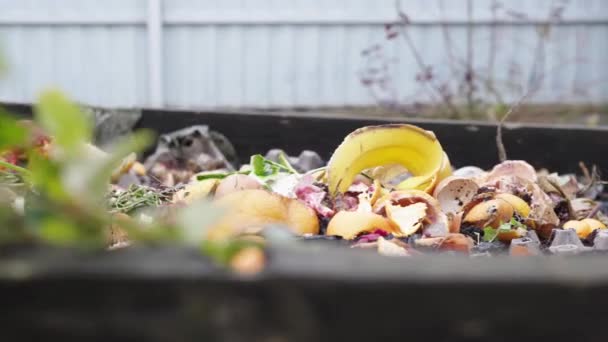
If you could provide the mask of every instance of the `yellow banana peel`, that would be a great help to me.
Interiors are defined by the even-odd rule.
[[[361,171],[378,166],[390,164],[399,164],[405,167],[413,176],[400,183],[397,188],[402,190],[407,189],[416,189],[428,192],[432,190],[439,180],[451,175],[451,166],[439,142],[433,133],[413,125],[405,124],[387,124],[389,125],[369,126],[358,129],[348,135],[333,154],[327,166],[328,184],[330,194],[344,193],[352,183],[354,179]]]
[[[438,174],[438,177],[437,184],[442,180],[452,175],[453,169],[447,154],[444,151],[444,156],[441,169],[440,170]]]

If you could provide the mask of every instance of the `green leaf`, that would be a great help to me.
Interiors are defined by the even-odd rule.
[[[105,245],[107,221],[99,216],[100,212],[87,212],[76,206],[54,206],[43,203],[38,203],[41,205],[38,209],[39,213],[37,217],[32,218],[29,223],[31,229],[40,240],[53,244],[65,246],[71,246],[79,248],[98,248]]]
[[[200,174],[196,176],[197,180],[200,181],[211,179],[223,179],[232,174],[233,173],[206,173],[204,174]]]
[[[31,173],[29,179],[35,187],[46,194],[51,200],[60,201],[67,199],[69,197],[62,183],[60,166],[55,162],[45,158],[35,153],[30,153],[28,160],[29,161],[28,168]]]
[[[506,222],[499,225],[498,230],[501,231],[510,231],[512,228],[512,226],[510,222]]]
[[[225,172],[215,172],[211,171],[209,172],[205,172],[199,173],[196,177],[198,181],[201,181],[209,179],[223,179],[231,175],[237,174],[248,175],[252,172],[251,171],[247,171]]]
[[[295,174],[299,174],[297,170],[291,165],[287,157],[284,153],[281,152],[279,155],[279,164],[283,165],[289,172],[290,173]]]
[[[234,239],[235,240],[215,241],[204,241],[201,247],[203,254],[204,254],[212,258],[216,262],[223,265],[227,265],[236,254],[243,249],[249,247],[256,247],[261,248],[261,245],[255,242],[246,240],[242,240]]]
[[[125,157],[134,152],[139,152],[149,146],[154,139],[153,135],[150,131],[144,130],[140,130],[120,140],[110,148],[109,156],[103,160],[99,160],[98,163],[91,162],[88,178],[85,182],[88,196],[102,198],[105,193],[107,186],[112,174],[121,163]],[[84,169],[82,172],[86,172]]]
[[[253,174],[257,176],[262,178],[271,176],[277,174],[279,171],[279,167],[273,165],[261,155],[257,154],[252,156],[250,162],[252,169]]]
[[[146,131],[139,131],[121,139],[111,147],[109,153],[100,153],[96,152],[84,153],[80,153],[76,156],[62,162],[60,170],[60,178],[62,186],[66,193],[75,200],[90,207],[94,207],[101,206],[108,189],[108,185],[114,173],[122,164],[125,157],[130,155],[135,151],[143,150],[153,140],[152,135]]]
[[[26,128],[22,125],[18,124],[17,120],[9,114],[2,108],[0,108],[0,150],[9,147],[18,146],[22,146],[27,140],[27,132]]]
[[[521,228],[523,229],[527,229],[527,227],[523,224],[515,219],[516,218],[510,218],[512,219],[508,222],[503,223],[498,227],[498,231],[509,231],[515,229]]]
[[[56,90],[49,90],[41,94],[35,109],[36,119],[49,135],[53,136],[55,143],[68,152],[72,152],[77,151],[81,144],[91,140],[93,132],[93,123],[92,118],[88,117],[81,109],[60,92]]]
[[[80,240],[81,234],[79,227],[70,222],[67,222],[56,217],[47,217],[42,223],[38,233],[43,240],[60,245],[69,245],[74,244]]]
[[[487,242],[491,242],[492,241],[496,238],[498,231],[495,229],[489,226],[483,229],[484,234],[483,235],[483,241]]]
[[[262,179],[271,178],[277,175],[281,172],[284,172],[292,174],[298,172],[290,166],[292,165],[287,166],[279,163],[274,162],[265,158],[261,155],[258,154],[251,157],[250,164],[252,169],[252,173],[256,176]]]

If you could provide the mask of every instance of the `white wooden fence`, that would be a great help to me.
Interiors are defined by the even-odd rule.
[[[379,101],[416,102],[441,97],[437,89],[457,89],[469,59],[477,75],[491,80],[499,96],[507,100],[516,98],[529,87],[538,86],[532,101],[608,103],[608,0],[573,0],[562,3],[558,0],[473,0],[470,12],[466,0],[403,0],[400,7],[410,20],[406,30],[423,64],[431,67],[432,85],[416,79],[424,76],[402,32],[396,38],[388,40],[385,25],[398,19],[394,0],[34,0],[0,0],[0,48],[10,68],[0,81],[0,101],[31,102],[44,87],[59,86],[81,102],[105,106],[206,108],[215,107],[304,107],[369,105]],[[477,80],[477,96],[494,97],[483,82]],[[383,82],[366,86],[361,80],[384,74]],[[539,40],[539,31],[550,20],[546,40]],[[364,56],[363,51],[375,45],[377,49]],[[550,21],[551,9],[560,19]],[[464,96],[466,89],[459,93],[447,95]]]

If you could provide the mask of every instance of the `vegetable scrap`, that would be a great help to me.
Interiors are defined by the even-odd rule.
[[[149,239],[151,230],[158,236],[169,237],[174,230],[182,232],[189,244],[195,241],[216,260],[242,274],[254,274],[262,271],[267,260],[263,247],[274,242],[265,232],[277,227],[298,243],[325,240],[342,242],[336,248],[371,249],[384,256],[409,258],[432,253],[483,257],[503,255],[520,256],[596,253],[608,250],[608,217],[601,209],[597,198],[604,190],[595,170],[593,176],[562,175],[536,169],[523,160],[505,160],[487,171],[471,165],[454,169],[439,140],[432,132],[406,123],[361,127],[345,137],[326,164],[314,151],[304,151],[297,157],[289,156],[281,150],[273,149],[265,155],[252,155],[248,164],[239,165],[233,147],[226,138],[204,126],[196,126],[161,136],[155,153],[140,164],[132,153],[118,158],[105,182],[105,212],[113,219],[99,221],[111,235],[109,248],[128,248],[132,242]],[[27,217],[40,201],[37,197],[50,197],[75,211],[88,209],[76,205],[71,196],[53,197],[53,193],[67,191],[66,183],[52,184],[40,174],[36,160],[60,160],[66,145],[51,135],[45,135],[37,128],[29,139],[18,140],[17,147],[3,146],[0,161],[0,184],[4,192],[11,192],[9,208],[17,208],[16,202],[21,201],[22,211],[14,210],[17,217]],[[76,233],[64,229],[65,225],[78,227],[86,215],[55,227],[46,221],[41,225],[52,237],[51,241],[63,241]],[[194,212],[193,220],[185,221],[187,209],[204,202],[211,211]],[[109,154],[87,143],[86,150],[97,158],[109,158]],[[46,164],[47,172],[65,172],[67,164]],[[20,127],[34,127],[33,122],[21,122]]]

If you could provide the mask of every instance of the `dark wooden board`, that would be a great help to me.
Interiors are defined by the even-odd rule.
[[[417,125],[434,132],[455,166],[476,165],[487,169],[498,162],[496,143],[496,125],[478,122],[440,121],[413,119],[392,120],[319,116],[291,116],[235,113],[231,114],[204,112],[145,110],[137,127],[151,128],[160,132],[167,132],[193,124],[207,124],[226,135],[234,144],[241,159],[246,161],[251,154],[264,153],[271,148],[281,148],[292,154],[297,154],[304,149],[315,150],[327,159],[347,134],[362,126],[401,122]],[[608,174],[608,162],[603,153],[608,150],[608,128],[589,128],[578,126],[546,126],[513,124],[506,127],[503,136],[509,159],[521,159],[529,161],[533,166],[563,172],[580,172],[578,161],[598,165],[604,174]]]
[[[359,251],[326,250],[312,246],[296,250],[271,250],[268,270],[254,278],[237,278],[209,266],[208,262],[194,251],[157,248],[152,250],[138,249],[91,255],[61,251],[46,251],[25,257],[0,259],[0,315],[3,341],[37,341],[48,338],[66,341],[338,341],[530,341],[547,340],[605,341],[608,335],[601,327],[608,317],[608,265],[599,258],[475,259],[430,256],[422,259],[393,259]]]
[[[333,151],[347,134],[362,126],[401,122],[417,125],[434,132],[456,167],[472,165],[488,168],[497,163],[496,126],[491,123],[442,120],[362,118],[335,117],[315,114],[295,115],[264,114],[241,112],[201,112],[177,110],[153,110],[143,109],[141,120],[137,123],[136,128],[148,128],[160,133],[166,133],[192,125],[205,124],[227,136],[234,145],[242,162],[246,162],[252,154],[267,152],[270,148],[281,148],[292,154],[298,154],[305,149],[314,150],[327,160]],[[608,148],[608,127],[592,128],[581,126],[534,125],[528,124],[507,124],[503,132],[504,143],[510,159],[524,159],[537,168],[544,168],[559,172],[580,172],[578,164],[581,160],[589,165],[596,164],[603,174],[608,174],[608,159],[604,156]],[[8,109],[22,115],[31,115],[31,105],[7,104]]]

